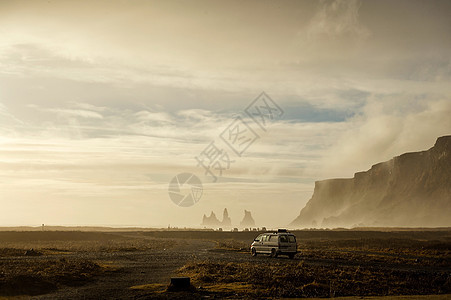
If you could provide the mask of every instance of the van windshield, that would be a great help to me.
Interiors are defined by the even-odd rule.
[[[291,235],[290,236],[289,234],[288,239],[290,243],[295,243],[296,241],[295,237]]]

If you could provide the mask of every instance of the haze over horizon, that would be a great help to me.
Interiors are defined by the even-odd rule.
[[[213,210],[218,217],[226,207],[234,225],[240,223],[245,209],[251,211],[258,226],[284,226],[294,220],[311,196],[316,180],[339,177],[352,177],[355,172],[367,170],[374,164],[404,153],[429,149],[438,137],[451,134],[451,1],[445,1],[213,1],[5,1],[0,1],[0,205],[0,226],[40,225],[171,226],[200,226],[203,215]],[[263,90],[285,111],[282,118],[274,121],[266,132],[252,125],[259,137],[240,157],[230,154],[234,161],[216,182],[212,182],[195,159],[212,141],[220,141],[219,136]],[[183,172],[193,172],[201,178],[204,190],[201,200],[191,207],[179,207],[169,199],[168,184],[174,176]]]

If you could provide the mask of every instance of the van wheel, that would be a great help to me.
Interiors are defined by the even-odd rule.
[[[275,251],[277,250],[273,248],[271,251],[271,257],[272,257],[276,258],[278,255],[277,251]]]
[[[287,255],[289,256],[288,257],[291,259],[293,259],[295,257],[295,253],[291,253]]]
[[[256,255],[257,257],[257,253],[255,249],[256,248],[252,248],[251,253],[251,255],[255,257]]]

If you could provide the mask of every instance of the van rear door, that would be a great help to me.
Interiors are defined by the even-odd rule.
[[[289,246],[288,245],[289,252],[296,252],[297,250],[297,246],[296,239],[294,235],[289,235],[287,236],[288,240]]]
[[[286,252],[289,248],[290,247],[289,240],[287,235],[280,235],[279,238],[279,248],[281,252]]]

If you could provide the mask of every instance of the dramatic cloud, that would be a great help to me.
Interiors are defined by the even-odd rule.
[[[268,1],[133,1],[7,1],[0,1],[0,197],[2,225],[37,224],[41,223],[164,226],[197,226],[203,214],[211,210],[219,212],[226,206],[237,223],[244,209],[251,210],[259,225],[276,226],[288,224],[310,197],[315,181],[333,176],[349,176],[400,153],[430,148],[438,136],[451,133],[450,114],[451,92],[451,25],[449,1]],[[259,136],[242,157],[232,156],[233,162],[215,184],[195,159],[212,141],[224,151],[231,151],[219,136],[237,116],[243,117]],[[186,209],[173,204],[167,195],[168,182],[179,172],[195,172],[204,182],[204,196],[196,206]],[[283,117],[265,132],[245,116],[244,109],[264,90],[286,111]]]
[[[355,172],[367,170],[374,164],[391,159],[393,157],[406,152],[421,151],[432,147],[437,137],[450,134],[451,122],[449,116],[451,112],[451,103],[450,99],[418,98],[413,95],[390,95],[379,97],[371,97],[360,113],[346,122],[346,129],[339,133],[333,145],[323,157],[322,172],[324,177],[352,177]]]

